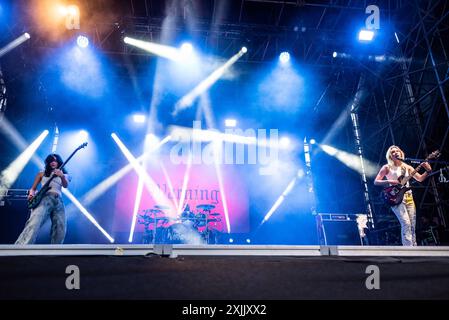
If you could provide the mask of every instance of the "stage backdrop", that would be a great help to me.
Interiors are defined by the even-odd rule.
[[[181,201],[182,191],[187,169],[187,164],[175,164],[166,160],[147,163],[146,172],[169,205],[153,194],[144,185],[138,211],[139,215],[145,214],[161,217],[181,218],[187,204],[194,215],[206,212],[203,209],[210,205],[210,211],[208,215],[213,221],[208,223],[209,228],[220,232],[243,233],[249,232],[249,210],[247,186],[239,171],[245,168],[231,165],[220,165],[223,193],[220,188],[219,178],[215,165],[197,164],[191,164],[185,191],[184,201]],[[113,232],[118,233],[130,232],[139,179],[134,169],[119,182],[117,192],[113,228]],[[134,232],[144,232],[143,224],[136,223]],[[162,218],[158,225],[170,226],[178,221],[164,222]],[[225,214],[225,202],[228,210],[228,224]],[[198,229],[204,227],[202,222]]]

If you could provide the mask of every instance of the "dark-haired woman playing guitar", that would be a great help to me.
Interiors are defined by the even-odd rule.
[[[427,171],[422,174],[417,173],[413,167],[404,163],[403,160],[405,157],[404,152],[398,147],[394,145],[389,147],[386,153],[387,164],[382,167],[375,178],[374,184],[377,186],[381,186],[386,187],[400,184],[400,179],[408,177],[413,173],[413,178],[419,182],[423,181],[427,178],[428,174],[432,169],[429,163],[425,162],[420,165]],[[402,201],[396,205],[391,206],[392,211],[394,212],[400,223],[401,227],[402,245],[405,246],[416,246],[416,234],[415,230],[416,226],[416,209],[413,198],[412,191],[408,190],[404,194]],[[404,186],[408,187],[408,183]]]
[[[36,188],[40,182],[44,185],[51,176],[55,175],[49,185],[50,189],[45,194],[37,207],[32,209],[30,217],[26,223],[25,227],[15,244],[33,244],[43,223],[50,217],[52,223],[51,230],[51,244],[62,244],[64,240],[66,231],[66,222],[65,211],[61,193],[62,187],[67,188],[69,179],[64,168],[60,169],[63,162],[60,156],[56,154],[49,154],[45,160],[45,171],[38,173],[32,186],[29,192],[28,199],[30,200],[35,196]]]

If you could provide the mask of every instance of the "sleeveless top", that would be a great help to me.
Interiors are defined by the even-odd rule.
[[[398,179],[402,174],[404,177],[408,177],[409,175],[409,171],[405,168],[401,166],[400,167],[392,166],[388,166],[388,173],[386,176],[388,180],[398,180]],[[405,193],[412,193],[411,190],[409,190]],[[406,185],[407,187],[409,186],[409,182],[408,181]]]
[[[47,193],[54,193],[59,195],[60,197],[62,193],[61,188],[62,190],[62,181],[60,177],[56,177],[50,182],[49,186],[50,188]],[[51,177],[46,177],[44,174],[41,181],[42,187],[50,178]],[[64,174],[64,177],[65,175],[67,181],[69,181],[69,178],[67,174]]]

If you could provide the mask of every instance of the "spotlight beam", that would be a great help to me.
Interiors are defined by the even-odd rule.
[[[30,39],[30,35],[28,33],[24,33],[24,34],[20,36],[14,40],[7,44],[7,45],[0,49],[0,57],[1,57],[7,53],[20,45],[26,41]]]
[[[0,129],[3,133],[16,147],[18,149],[23,151],[24,150],[28,147],[28,143],[25,140],[17,130],[8,120],[6,117],[3,117],[0,122]],[[40,158],[34,154],[33,154],[31,159],[36,166],[41,167],[43,162],[42,162]]]
[[[174,61],[178,61],[182,59],[182,55],[179,49],[174,47],[159,44],[140,40],[128,37],[125,37],[124,40],[125,43],[136,47],[148,52]]]
[[[220,193],[222,198],[223,208],[226,224],[228,234],[229,233],[231,233],[231,229],[228,209],[227,202],[224,185],[223,178],[221,171],[220,162],[219,157],[220,157],[219,153],[217,149],[222,147],[222,141],[217,141],[214,150],[214,163],[219,184]]]
[[[365,171],[366,176],[371,178],[377,176],[378,168],[376,164],[364,158],[362,163],[360,160],[360,156],[358,155],[349,153],[342,150],[337,149],[331,146],[322,144],[318,144],[319,147],[330,156],[334,157],[347,166],[362,175]]]
[[[132,222],[131,226],[130,235],[128,240],[131,244],[133,240],[134,229],[135,231],[135,226],[137,218],[138,211],[141,201],[143,190],[143,179],[139,176],[138,186],[137,186],[135,203],[134,205]]]
[[[175,106],[175,109],[172,114],[174,116],[184,109],[185,109],[191,106],[197,97],[210,88],[225,72],[230,67],[241,57],[245,54],[244,50],[241,50],[233,56],[224,64],[213,72],[205,79],[186,95],[177,102]]]
[[[172,204],[162,192],[152,178],[148,174],[146,171],[123,143],[118,136],[114,133],[112,133],[111,136],[117,144],[124,155],[131,164],[133,168],[136,172],[138,176],[142,178],[145,186],[151,195],[158,204],[168,206],[171,213],[175,212]]]
[[[265,216],[259,226],[259,227],[269,220],[274,213],[279,207],[283,202],[287,196],[291,191],[295,185],[297,181],[303,177],[305,173],[301,170],[299,170],[296,176],[290,182],[285,189],[281,195],[275,202],[271,208]]]
[[[45,130],[35,139],[31,145],[24,150],[9,166],[1,172],[0,177],[0,194],[6,194],[6,190],[10,188],[14,183],[24,168],[48,134],[49,134],[49,130]]]
[[[192,161],[192,155],[193,154],[189,153],[187,165],[185,174],[184,175],[183,183],[181,193],[180,199],[180,203],[178,209],[178,216],[182,212],[184,205],[186,191],[190,174],[191,167]]]
[[[167,171],[163,163],[161,161],[159,162],[164,175],[168,186],[169,186],[169,190],[178,213],[179,207],[179,205],[174,193],[172,183]]]
[[[88,205],[95,201],[97,198],[103,194],[113,186],[129,172],[133,169],[133,165],[130,163],[125,166],[108,177],[91,189],[81,198],[83,203],[86,205]],[[164,144],[171,140],[171,136],[167,136],[162,140],[159,143],[152,151],[153,151],[159,148]],[[148,155],[148,153],[143,153],[139,158],[135,159],[140,162],[144,160]]]
[[[95,219],[85,208],[73,195],[70,191],[66,189],[62,189],[63,192],[70,200],[86,217],[90,222],[94,224],[107,239],[113,244],[114,240],[99,224]]]
[[[10,123],[4,117],[3,120],[0,124],[0,128],[8,137],[16,147],[22,150],[25,149],[26,143],[24,139]],[[97,228],[112,242],[114,241],[100,225],[96,221],[92,216],[81,204],[67,189],[62,189],[63,192],[69,199]],[[35,155],[33,155],[32,159],[35,164],[40,168],[44,161]]]

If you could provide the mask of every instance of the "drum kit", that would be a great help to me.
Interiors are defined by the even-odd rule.
[[[145,209],[139,215],[138,223],[144,225],[144,231],[142,240],[143,244],[170,243],[176,244],[180,243],[195,244],[215,244],[218,240],[218,236],[222,231],[222,227],[220,213],[211,211],[216,207],[211,204],[201,204],[196,206],[196,212],[191,210],[188,203],[181,214],[175,218],[169,217],[166,213],[169,209],[168,207],[156,205],[151,209]]]

